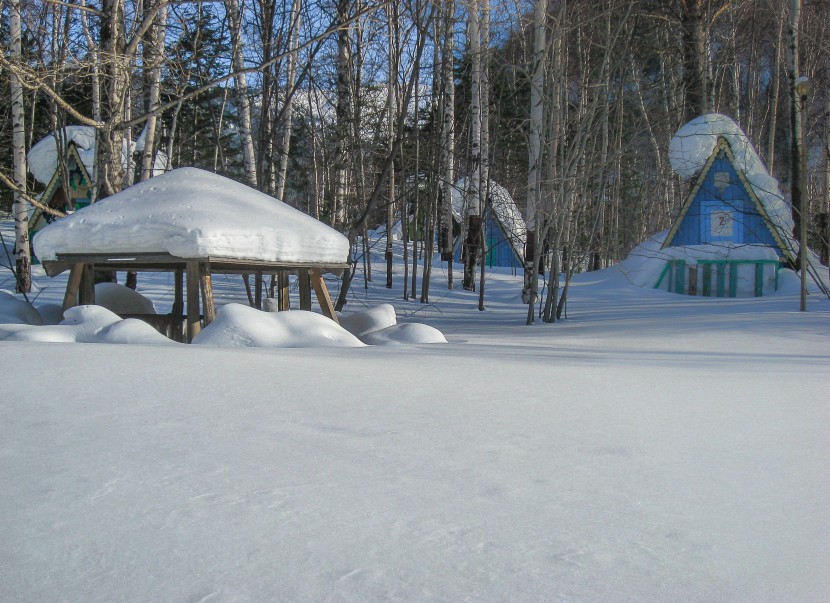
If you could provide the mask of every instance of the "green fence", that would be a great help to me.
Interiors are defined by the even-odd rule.
[[[654,288],[659,289],[666,283],[668,292],[692,295],[701,295],[707,297],[737,297],[739,270],[741,266],[754,266],[754,297],[761,297],[764,293],[764,268],[770,264],[774,268],[774,290],[778,290],[778,283],[780,263],[776,260],[698,260],[696,264],[686,265],[685,260],[668,260]]]

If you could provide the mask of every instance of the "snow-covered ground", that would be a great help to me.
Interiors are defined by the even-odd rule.
[[[0,413],[0,601],[830,601],[830,386],[830,300],[811,294],[807,313],[798,313],[798,284],[785,273],[780,292],[767,298],[701,299],[631,286],[634,275],[609,270],[580,276],[572,288],[567,321],[526,327],[520,277],[491,271],[486,286],[487,311],[476,310],[477,294],[442,286],[443,269],[435,269],[430,304],[401,300],[402,266],[389,292],[378,261],[374,284],[355,279],[350,311],[394,303],[399,324],[424,323],[442,331],[450,344],[298,349],[91,343],[0,342],[3,392]],[[140,276],[139,290],[165,312],[172,298],[172,284],[165,275]],[[49,280],[37,268],[38,306],[62,300],[64,278]],[[238,278],[215,282],[219,300],[244,301]],[[14,288],[7,271],[1,272],[0,289]]]

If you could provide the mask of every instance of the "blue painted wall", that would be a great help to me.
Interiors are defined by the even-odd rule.
[[[493,217],[492,212],[488,211],[486,216],[485,229],[487,240],[487,245],[488,251],[486,259],[486,267],[507,267],[517,269],[523,268],[523,263],[514,250],[507,236],[498,221]],[[462,243],[460,235],[456,240],[454,248],[454,262],[461,262],[461,249]]]
[[[724,151],[720,151],[712,165],[675,234],[668,246],[680,246],[727,242],[739,244],[761,244],[774,247],[779,255],[783,255],[763,218],[758,212],[754,203]]]

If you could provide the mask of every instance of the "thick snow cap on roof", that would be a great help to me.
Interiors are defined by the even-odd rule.
[[[60,253],[167,253],[184,258],[211,257],[293,263],[345,263],[349,248],[348,239],[339,232],[272,197],[224,177],[196,168],[180,168],[130,187],[117,194],[95,203],[51,224],[38,233],[34,240],[38,255],[42,260],[55,260]]]
[[[793,226],[790,208],[779,188],[778,182],[771,176],[744,132],[730,117],[720,114],[708,114],[696,118],[680,128],[669,144],[669,158],[673,169],[683,180],[690,180],[696,177],[701,171],[717,145],[718,138],[722,137],[728,142],[738,167],[743,171],[750,185],[772,221],[783,236],[790,238]]]
[[[28,169],[39,183],[47,185],[57,169],[57,146],[54,133],[50,133],[31,148],[27,156]],[[93,169],[96,149],[96,133],[94,127],[73,125],[64,127],[61,133],[65,145],[74,142],[78,150],[80,158],[90,175]]]

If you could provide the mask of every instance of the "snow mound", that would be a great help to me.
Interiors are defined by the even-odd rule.
[[[364,345],[359,339],[327,317],[309,311],[293,310],[289,312],[265,312],[239,304],[229,304],[218,308],[216,320],[203,329],[193,340],[193,344],[221,347],[267,347],[290,348],[325,347],[360,347]]]
[[[418,323],[397,324],[397,317],[394,307],[390,304],[381,304],[366,310],[339,317],[341,326],[359,338],[364,343],[370,345],[441,343],[447,343],[446,338],[439,330],[427,325]]]
[[[738,125],[730,117],[720,114],[707,114],[694,119],[680,128],[669,143],[669,158],[673,169],[683,180],[691,180],[699,174],[716,147],[719,137],[723,137],[729,144],[738,166],[744,173],[750,185],[771,219],[782,235],[789,238],[793,225],[789,206],[779,188],[778,182],[771,176],[750,141]]]
[[[34,243],[42,260],[55,260],[60,253],[167,253],[184,258],[212,257],[296,263],[344,263],[349,251],[348,239],[342,234],[309,216],[267,195],[242,184],[197,168],[180,168],[135,185],[49,225],[37,234]]]
[[[155,314],[156,312],[152,301],[139,293],[128,287],[116,283],[104,282],[95,285],[95,298],[96,304],[105,308],[117,314]]]
[[[366,334],[393,326],[397,324],[397,319],[394,307],[390,304],[381,304],[363,311],[339,316],[341,326],[357,337],[362,339]]]
[[[419,323],[407,323],[395,325],[371,332],[361,337],[362,342],[371,345],[391,345],[448,343],[442,332],[431,326]]]
[[[68,308],[64,313],[65,317],[61,324],[44,326],[18,325],[0,326],[0,340],[15,341],[139,344],[175,344],[170,340],[162,335],[149,325],[137,319],[122,320],[119,316],[103,307],[91,305]]]
[[[38,311],[29,303],[23,300],[17,298],[13,295],[4,291],[0,291],[0,324],[11,324],[38,325],[42,324],[42,320]]]

